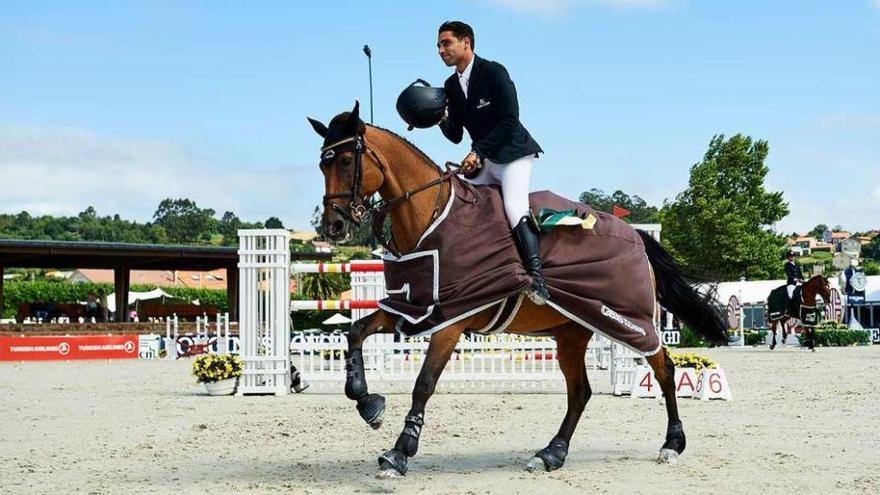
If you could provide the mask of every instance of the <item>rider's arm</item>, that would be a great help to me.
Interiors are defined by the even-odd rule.
[[[443,120],[440,122],[439,126],[445,137],[455,144],[459,144],[462,140],[463,136],[463,116],[459,113],[460,104],[454,100],[455,96],[450,85],[450,80],[447,80],[444,86],[449,99],[447,107],[447,113]],[[459,84],[456,79],[453,83]]]
[[[463,125],[453,117],[451,112],[440,122],[439,126],[445,137],[455,144],[459,144],[462,140],[463,136]]]
[[[499,118],[498,122],[485,138],[473,143],[472,148],[480,157],[492,157],[499,148],[509,141],[517,125],[519,116],[517,94],[514,84],[505,68],[499,64],[492,64],[486,67],[491,91],[491,105],[495,107]]]

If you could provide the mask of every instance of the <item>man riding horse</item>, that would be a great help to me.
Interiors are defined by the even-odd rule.
[[[424,115],[441,115],[440,128],[446,138],[456,144],[460,143],[466,128],[472,140],[471,150],[461,162],[462,170],[472,183],[478,185],[497,185],[501,187],[506,218],[512,230],[521,256],[532,283],[527,293],[536,304],[544,304],[550,298],[542,270],[543,263],[539,253],[538,226],[530,212],[529,197],[530,176],[534,160],[543,151],[519,120],[518,102],[516,89],[506,69],[499,63],[481,58],[474,53],[474,31],[468,24],[458,21],[443,22],[439,29],[437,46],[442,62],[457,69],[445,82],[444,88],[447,101],[437,98],[434,88],[407,88],[398,107],[408,124],[415,125],[425,120]]]
[[[787,278],[787,289],[788,301],[791,301],[797,286],[801,285],[804,281],[803,275],[800,267],[794,261],[794,253],[790,251],[786,254],[787,260],[785,266],[785,270]]]

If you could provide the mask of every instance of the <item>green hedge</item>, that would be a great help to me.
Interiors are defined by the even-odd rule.
[[[102,290],[109,294],[114,290],[113,284],[102,284],[82,283],[74,284],[63,281],[9,281],[4,286],[4,307],[2,311],[2,318],[14,318],[19,304],[36,302],[51,303],[67,303],[86,300],[89,292],[97,293]],[[221,313],[228,311],[226,290],[219,289],[200,289],[181,287],[162,287],[163,291],[175,298],[188,301],[199,300],[200,304],[215,305]],[[293,328],[299,330],[314,328],[332,328],[322,326],[322,321],[333,314],[326,311],[299,311],[292,313]],[[131,290],[141,292],[153,290],[157,286],[149,285],[133,285]],[[351,317],[351,311],[340,311],[344,316]],[[306,299],[305,296],[292,295],[292,299]]]
[[[839,329],[820,330],[816,328],[814,346],[830,347],[831,346],[841,346],[864,345],[870,344],[870,332],[866,331],[843,330]],[[798,335],[799,342],[803,347],[805,344],[807,333],[805,332]]]
[[[114,289],[112,284],[78,283],[74,284],[63,281],[11,281],[4,284],[4,296],[3,307],[0,311],[2,318],[14,318],[19,304],[39,302],[44,303],[69,303],[79,301],[85,301],[90,292],[97,294],[102,290],[109,295]],[[199,300],[201,304],[211,304],[216,306],[220,312],[224,312],[228,310],[226,291],[214,289],[196,289],[181,287],[167,288],[161,288],[172,297],[188,301]],[[138,292],[143,292],[155,289],[155,285],[133,285],[130,290]]]
[[[688,347],[708,347],[708,343],[703,340],[692,330],[685,324],[682,324],[680,331],[680,336],[681,338],[679,346],[683,348]]]
[[[766,337],[768,332],[764,330],[747,329],[745,332],[745,345],[750,346],[764,345]]]

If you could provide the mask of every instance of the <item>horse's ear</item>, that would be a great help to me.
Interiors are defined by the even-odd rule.
[[[365,125],[359,117],[359,101],[356,100],[353,110],[350,113],[346,124],[349,129],[357,134],[362,135],[365,133]]]
[[[318,134],[322,137],[326,138],[328,130],[326,126],[320,122],[311,118],[307,118],[307,119],[317,134]]]

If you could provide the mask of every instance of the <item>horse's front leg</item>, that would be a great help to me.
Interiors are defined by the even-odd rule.
[[[412,395],[412,406],[406,417],[404,427],[393,448],[382,454],[379,458],[379,467],[378,478],[393,478],[405,475],[407,471],[408,458],[413,457],[418,451],[420,434],[424,421],[424,412],[427,401],[433,394],[437,383],[465,327],[464,323],[445,328],[431,336],[426,358],[415,384]]]
[[[536,453],[526,466],[529,471],[543,470],[550,471],[561,468],[565,462],[572,436],[592,393],[585,367],[585,353],[593,333],[572,322],[552,329],[557,344],[559,365],[564,375],[567,389],[567,411],[559,430],[546,447]]]
[[[369,394],[365,376],[364,363],[362,351],[363,343],[367,337],[379,333],[389,333],[393,332],[396,317],[382,310],[379,310],[355,322],[347,335],[348,349],[345,356],[346,360],[346,374],[345,393],[348,398],[357,402],[357,409],[361,416],[373,429],[377,429],[381,426],[385,408],[385,400],[383,396],[376,394]]]

